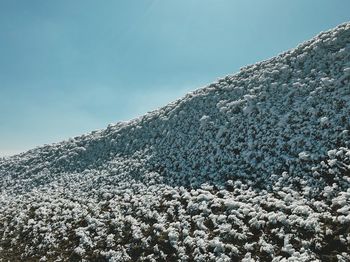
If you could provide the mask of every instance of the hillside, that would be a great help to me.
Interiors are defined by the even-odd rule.
[[[118,123],[107,128],[51,145],[46,145],[12,157],[0,159],[0,261],[222,261],[350,261],[350,23],[345,23],[310,40],[276,57],[241,69],[238,73],[219,80],[155,111],[128,122]]]

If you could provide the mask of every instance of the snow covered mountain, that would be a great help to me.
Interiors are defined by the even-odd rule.
[[[276,57],[241,69],[237,74],[228,76],[194,92],[160,109],[128,122],[108,126],[105,130],[97,131],[56,144],[39,147],[22,154],[0,160],[0,261],[253,261],[350,261],[350,23],[345,23],[310,40]]]

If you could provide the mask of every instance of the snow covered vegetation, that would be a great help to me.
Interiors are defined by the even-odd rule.
[[[105,130],[97,131],[56,144],[43,146],[15,156],[0,159],[0,261],[350,261],[350,23],[345,23],[310,40],[274,58],[241,69],[237,74],[228,76],[194,92],[160,109],[128,122],[108,126]]]

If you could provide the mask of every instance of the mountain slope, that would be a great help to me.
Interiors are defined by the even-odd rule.
[[[325,261],[346,261],[350,259],[350,164],[350,23],[345,23],[332,30],[325,32],[289,51],[269,60],[242,68],[240,72],[194,92],[160,109],[128,122],[111,125],[104,130],[94,132],[56,144],[40,147],[19,155],[0,160],[0,259],[53,261],[57,260],[140,261],[192,261],[244,261],[279,261],[288,258],[298,261],[320,260]]]

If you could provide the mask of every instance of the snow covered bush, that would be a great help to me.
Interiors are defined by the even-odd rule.
[[[237,74],[228,76],[144,116],[56,144],[39,147],[19,155],[0,159],[0,261],[231,261],[350,261],[350,63],[350,23],[345,23],[272,59],[242,68]]]

